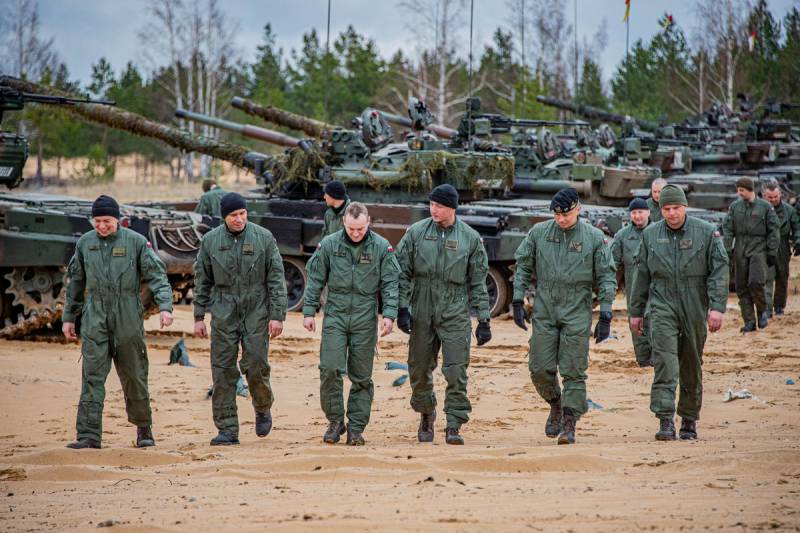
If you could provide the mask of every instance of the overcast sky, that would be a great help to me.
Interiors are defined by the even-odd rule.
[[[73,76],[86,84],[91,72],[91,67],[102,55],[107,58],[117,74],[129,60],[140,64],[141,55],[138,50],[137,31],[143,26],[146,16],[146,0],[39,0],[44,35],[54,37],[56,49],[69,68]],[[324,41],[326,26],[327,0],[221,0],[221,4],[241,30],[236,42],[245,60],[253,60],[265,23],[271,23],[279,45],[286,51],[300,47],[302,34],[315,27]],[[415,46],[407,28],[412,17],[393,0],[332,0],[331,39],[352,24],[358,32],[374,39],[382,55],[387,57],[400,48],[411,55]],[[624,0],[565,0],[569,20],[573,21],[573,1],[577,1],[577,24],[579,40],[590,40],[603,19],[607,19],[608,45],[600,61],[605,79],[609,79],[625,52]],[[667,10],[689,35],[695,0],[632,0],[630,42],[649,38],[659,30],[658,18]],[[474,41],[477,58],[497,26],[508,27],[509,14],[504,0],[475,0]],[[775,17],[781,19],[798,0],[769,0]],[[466,25],[459,39],[467,56],[469,32]]]

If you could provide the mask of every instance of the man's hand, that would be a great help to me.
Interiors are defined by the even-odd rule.
[[[74,322],[64,322],[62,326],[62,331],[65,337],[70,340],[77,340],[76,330]]]
[[[596,343],[599,343],[609,338],[610,334],[610,328],[612,317],[612,312],[608,311],[601,311],[599,314],[599,319],[595,327],[594,334]]]
[[[485,344],[490,341],[492,337],[489,320],[480,320],[475,330],[475,336],[477,340],[477,345],[481,346]]]
[[[308,316],[304,318],[303,322],[303,326],[307,331],[311,332],[315,332],[315,318],[312,316]]]
[[[523,330],[527,331],[528,329],[526,324],[527,314],[524,308],[524,302],[521,300],[514,300],[512,304],[514,323]]]
[[[393,325],[394,323],[392,319],[384,317],[382,321],[380,336],[383,337],[390,334],[393,330]]]
[[[767,255],[766,258],[766,262],[768,267],[772,267],[776,266],[777,262],[777,260],[776,256],[772,255]]]
[[[710,332],[716,332],[720,330],[723,323],[723,319],[724,315],[720,312],[715,310],[710,310],[708,314],[708,327]]]
[[[644,317],[631,317],[630,320],[631,328],[638,336],[642,336],[644,333]]]
[[[199,337],[203,338],[207,338],[207,330],[205,324],[203,320],[196,320],[194,327],[194,334]]]
[[[282,321],[274,320],[270,320],[268,325],[269,337],[270,339],[274,339],[280,336],[283,329],[283,325]]]
[[[160,311],[160,328],[169,327],[173,322],[173,314],[169,311]]]
[[[407,334],[410,334],[413,326],[413,320],[408,309],[404,307],[398,310],[397,325],[400,330]]]

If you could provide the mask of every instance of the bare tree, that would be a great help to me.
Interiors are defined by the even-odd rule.
[[[58,60],[57,55],[53,48],[54,38],[47,39],[43,38],[40,26],[39,6],[37,0],[4,0],[0,6],[0,24],[2,31],[0,35],[0,65],[9,72],[16,77],[39,80],[45,71],[55,72]]]

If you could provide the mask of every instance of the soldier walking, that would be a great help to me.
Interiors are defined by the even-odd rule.
[[[342,229],[342,220],[346,209],[350,203],[345,186],[342,182],[334,180],[326,184],[324,191],[324,200],[327,206],[324,216],[324,225],[322,237],[328,236]]]
[[[783,315],[787,302],[790,259],[792,254],[792,244],[794,248],[794,256],[800,256],[800,213],[796,212],[789,203],[783,200],[781,190],[776,180],[770,180],[762,186],[762,196],[773,206],[778,222],[779,243],[777,253],[775,266],[768,269],[765,293],[768,316]]]

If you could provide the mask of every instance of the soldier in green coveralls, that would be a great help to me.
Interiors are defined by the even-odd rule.
[[[268,339],[275,339],[281,334],[286,313],[287,297],[282,260],[273,235],[266,229],[247,221],[246,202],[240,194],[231,192],[222,197],[220,205],[224,223],[204,235],[194,267],[195,275],[194,302],[195,334],[202,338],[208,336],[204,320],[206,312],[211,312],[211,359],[213,386],[212,403],[214,422],[220,433],[211,440],[211,445],[227,445],[238,444],[239,429],[236,400],[236,384],[241,373],[245,375],[255,411],[255,432],[260,437],[266,436],[272,428],[271,409],[274,397],[270,384],[270,367],[268,361]],[[243,348],[238,370],[236,366],[240,343]]]
[[[194,212],[205,215],[221,218],[220,203],[221,199],[227,192],[223,189],[213,180],[205,180],[203,184],[204,193],[199,200]]]
[[[660,221],[662,219],[659,202],[661,191],[668,182],[663,178],[656,178],[651,184],[651,196],[647,200],[647,205],[650,212],[650,222],[653,223]]]
[[[76,424],[77,441],[66,446],[74,449],[102,447],[102,414],[105,395],[105,382],[113,360],[122,386],[128,419],[137,428],[136,447],[147,447],[155,444],[151,429],[152,420],[148,388],[148,363],[143,327],[143,309],[140,297],[140,279],[144,279],[149,286],[160,311],[161,328],[172,324],[172,292],[163,263],[143,236],[119,225],[120,208],[113,198],[101,194],[92,205],[94,230],[83,235],[77,242],[75,253],[68,267],[70,282],[66,291],[62,331],[67,339],[76,339],[76,318],[81,315],[82,386]]]
[[[433,189],[429,196],[431,217],[412,224],[399,244],[397,254],[401,269],[397,327],[410,335],[408,362],[412,392],[411,406],[421,416],[418,434],[419,442],[433,442],[436,400],[433,388],[433,371],[436,367],[438,351],[442,351],[442,371],[447,383],[444,406],[447,418],[446,443],[457,445],[465,444],[459,432],[461,426],[469,420],[471,405],[467,395],[467,370],[469,362],[471,330],[470,305],[477,311],[478,324],[474,332],[479,346],[491,340],[489,301],[486,285],[488,261],[482,240],[477,232],[456,216],[458,193],[452,185],[442,184]]]
[[[712,224],[686,215],[687,202],[684,192],[678,186],[668,185],[662,190],[660,202],[663,220],[648,227],[643,231],[630,298],[631,328],[644,335],[644,316],[647,311],[654,370],[650,408],[661,422],[656,440],[675,440],[676,432],[674,422],[676,389],[680,383],[680,396],[676,412],[681,418],[680,439],[692,440],[697,438],[696,422],[699,418],[702,401],[702,355],[706,337],[706,324],[712,333],[721,329],[727,300],[729,272],[728,261],[719,232]]]
[[[646,201],[640,198],[634,198],[629,205],[631,223],[617,232],[611,246],[612,256],[618,273],[622,272],[624,276],[625,295],[628,308],[630,308],[630,294],[635,268],[634,262],[641,240],[642,231],[649,225],[650,210]],[[647,333],[647,326],[645,322],[645,335],[639,335],[631,330],[636,361],[640,367],[652,366],[650,343]]]
[[[794,256],[800,256],[800,214],[794,210],[790,204],[783,200],[780,187],[776,180],[773,179],[762,185],[762,195],[774,208],[779,223],[779,244],[775,267],[769,268],[767,276],[766,295],[768,316],[777,315],[783,315],[787,302],[789,271],[792,244],[794,248]]]
[[[558,444],[574,444],[576,422],[587,410],[586,384],[592,313],[592,288],[597,285],[601,312],[593,334],[597,343],[609,338],[612,315],[612,304],[616,290],[615,270],[608,241],[602,231],[579,219],[581,208],[577,192],[572,188],[564,188],[554,195],[550,205],[555,219],[535,224],[516,251],[516,266],[512,304],[515,324],[527,331],[525,322],[524,297],[534,275],[537,279],[533,310],[533,331],[529,344],[529,369],[533,384],[540,396],[550,404],[551,410],[545,426],[545,434],[550,438],[558,437]],[[562,375],[563,394],[556,374]]]
[[[374,391],[372,373],[377,341],[378,301],[382,303],[381,337],[391,333],[397,312],[399,266],[392,246],[386,239],[369,230],[370,220],[367,209],[362,203],[354,202],[347,207],[343,219],[344,229],[324,238],[307,264],[308,280],[304,296],[304,327],[309,331],[315,331],[316,325],[314,316],[320,307],[320,297],[323,287],[329,288],[324,317],[320,350],[320,400],[322,409],[329,421],[329,426],[323,438],[325,443],[336,444],[343,433],[347,432],[347,445],[364,445],[363,432],[369,421]],[[344,423],[343,374],[348,376],[351,382],[346,414],[348,421],[346,428]]]
[[[324,225],[322,237],[328,236],[342,229],[342,221],[345,210],[350,203],[344,184],[339,181],[334,180],[326,184],[324,191],[324,197],[327,207],[324,216]]]

